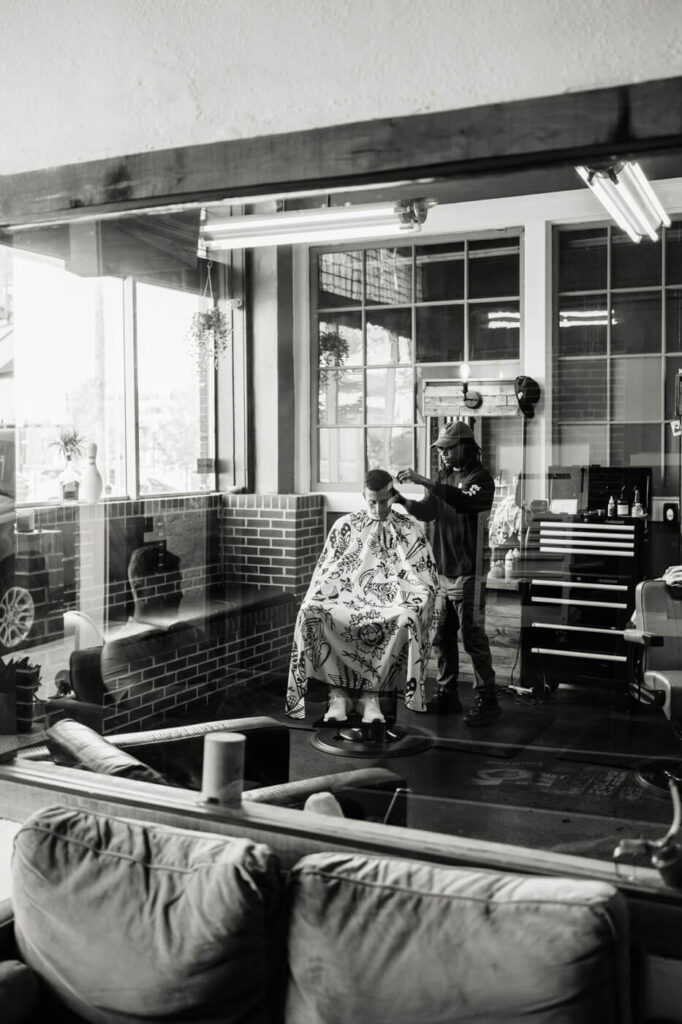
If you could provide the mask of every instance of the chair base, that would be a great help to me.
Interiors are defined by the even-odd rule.
[[[402,727],[391,723],[372,722],[367,724],[331,723],[315,732],[311,737],[311,744],[318,749],[337,756],[368,758],[386,758],[404,756],[422,752],[431,747],[434,741],[432,736],[413,729],[408,731]]]
[[[634,773],[637,783],[646,790],[658,796],[670,799],[670,790],[668,780],[668,773],[678,780],[682,780],[682,762],[678,760],[666,760],[662,759],[644,763],[637,768]]]

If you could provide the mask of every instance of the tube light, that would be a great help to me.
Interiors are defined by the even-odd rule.
[[[230,217],[215,217],[209,212],[201,227],[199,244],[200,252],[304,242],[326,242],[367,239],[383,236],[410,235],[417,233],[425,221],[429,207],[435,204],[432,200],[419,199],[406,201],[333,207]]]
[[[577,172],[618,225],[638,244],[645,235],[655,241],[659,238],[657,232],[661,225],[670,226],[671,222],[638,163],[621,161],[603,170],[593,170],[585,166],[576,167]]]

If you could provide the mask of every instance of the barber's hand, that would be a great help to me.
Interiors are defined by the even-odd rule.
[[[430,485],[430,480],[416,472],[412,467],[398,471],[397,478],[400,483],[412,482],[419,485],[427,487]]]

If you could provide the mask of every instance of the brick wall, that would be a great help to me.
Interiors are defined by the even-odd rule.
[[[277,585],[302,598],[307,588],[325,539],[324,500],[322,494],[294,495],[224,494],[220,516],[220,542],[221,558],[225,579],[262,585]]]
[[[292,601],[228,619],[225,630],[215,629],[177,658],[155,659],[151,664],[127,666],[116,685],[130,690],[123,705],[105,719],[106,732],[140,726],[188,711],[246,685],[286,677],[298,604],[308,585],[325,537],[323,498],[319,495],[213,495],[102,502],[94,505],[68,504],[35,508],[37,532],[18,536],[18,570],[36,600],[37,620],[26,648],[41,644],[49,663],[49,684],[59,669],[66,667],[72,645],[62,643],[64,611],[76,608],[88,613],[107,630],[125,625],[134,608],[126,571],[132,550],[144,543],[165,539],[168,550],[179,557],[183,595],[204,594],[213,583],[232,583],[279,587],[292,595]],[[160,578],[156,588],[164,591],[164,578]],[[36,658],[48,666],[37,647]]]

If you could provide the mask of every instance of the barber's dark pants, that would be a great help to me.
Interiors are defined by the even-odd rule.
[[[495,678],[489,643],[484,627],[485,615],[485,583],[472,576],[450,577],[440,576],[440,586],[447,599],[445,603],[445,617],[433,639],[436,647],[438,669],[437,682],[439,686],[448,685],[456,689],[459,670],[458,631],[461,636],[463,648],[472,660],[475,678],[474,691],[495,691]]]

